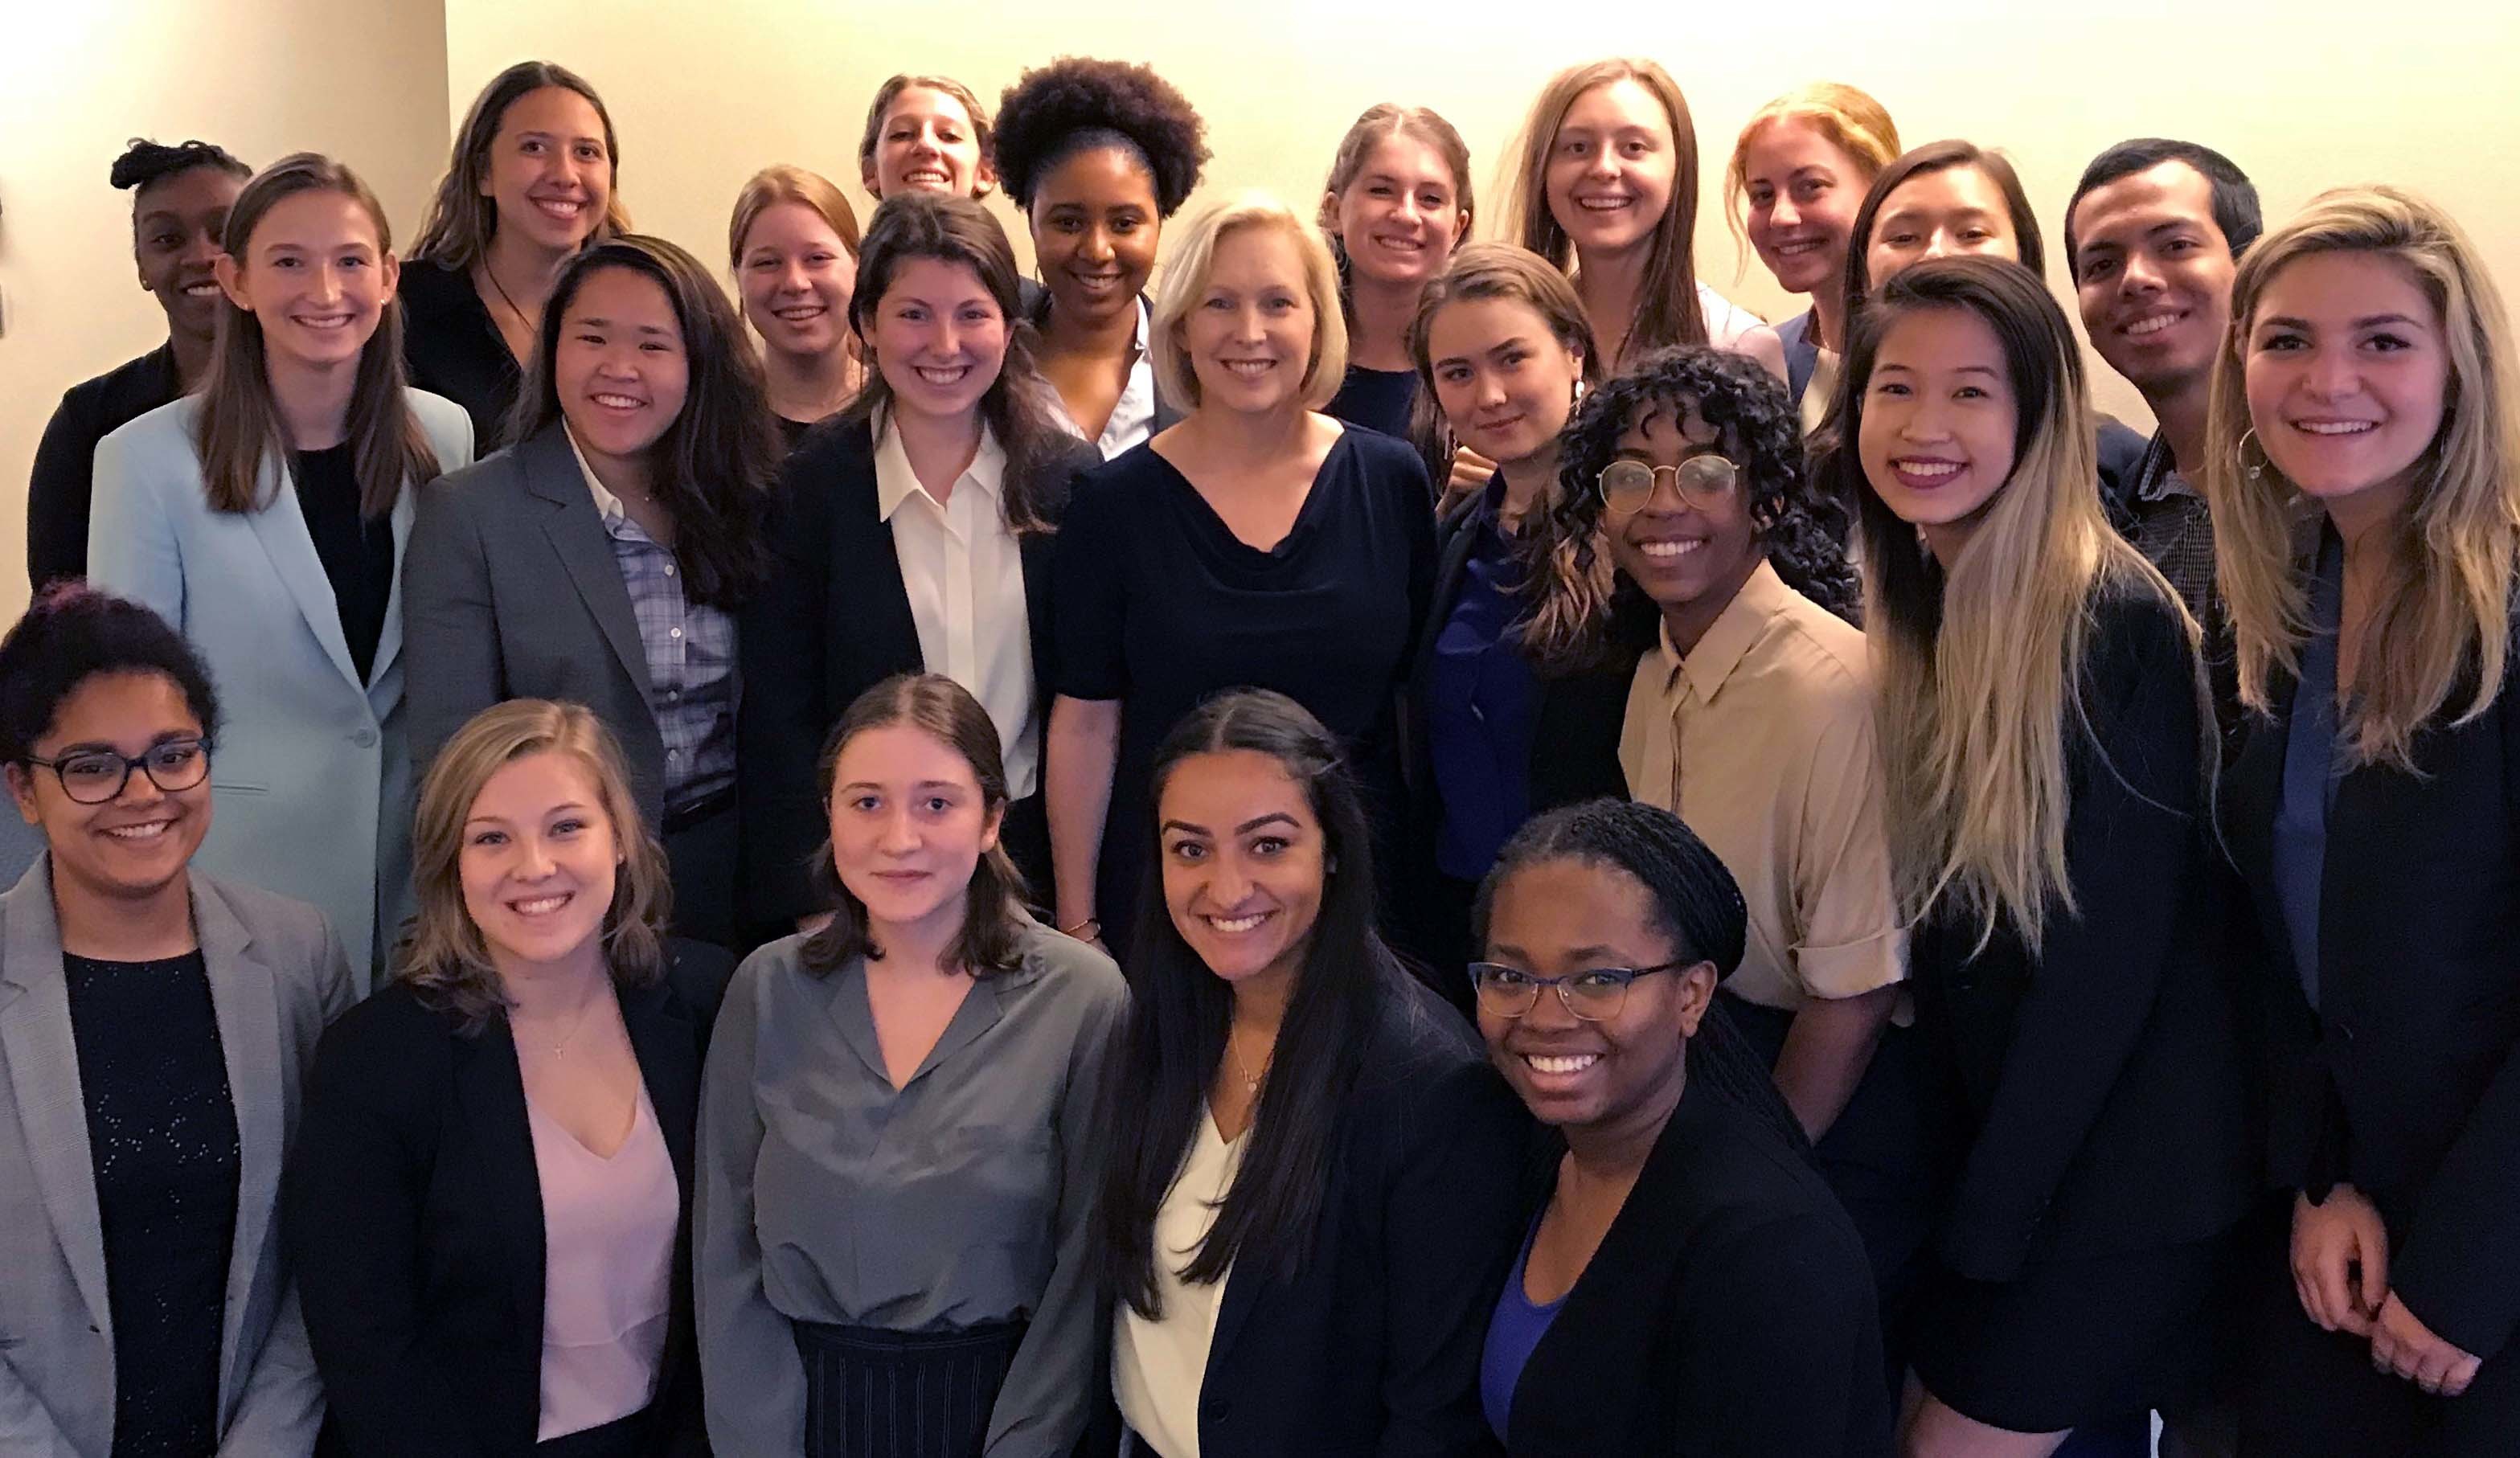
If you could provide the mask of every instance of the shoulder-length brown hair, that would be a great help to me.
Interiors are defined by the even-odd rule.
[[[629,230],[631,223],[619,199],[617,136],[608,109],[589,81],[564,66],[539,60],[513,64],[492,79],[473,102],[457,133],[448,165],[429,203],[410,256],[453,269],[470,268],[485,251],[497,229],[496,201],[483,193],[489,166],[489,154],[509,108],[523,96],[547,88],[562,88],[582,96],[595,110],[603,127],[609,178],[607,193],[606,215],[593,236],[595,242]]]
[[[473,1036],[510,1007],[481,931],[465,905],[461,864],[467,821],[485,783],[506,765],[535,753],[567,755],[588,774],[622,857],[601,931],[606,959],[617,986],[643,986],[661,976],[671,891],[663,848],[642,818],[619,743],[592,711],[579,704],[517,698],[475,714],[439,751],[422,784],[414,820],[413,874],[419,910],[393,954],[394,975],[417,989],[424,1004],[460,1016],[464,1035]]]
[[[767,516],[784,455],[768,402],[763,368],[725,293],[698,259],[671,242],[644,235],[626,234],[590,245],[565,264],[543,315],[536,351],[508,436],[521,442],[562,418],[554,362],[570,306],[590,276],[605,269],[623,269],[655,282],[672,304],[688,363],[689,385],[682,411],[648,451],[652,497],[671,511],[675,527],[674,553],[694,600],[719,607],[737,607],[768,573]]]
[[[1708,343],[1708,331],[1696,287],[1693,248],[1699,186],[1699,155],[1690,112],[1679,85],[1659,64],[1643,58],[1615,58],[1569,67],[1552,78],[1534,105],[1519,141],[1515,185],[1508,211],[1508,236],[1563,271],[1571,271],[1574,261],[1571,239],[1550,209],[1546,177],[1557,131],[1577,100],[1595,88],[1632,79],[1655,96],[1665,111],[1673,138],[1676,167],[1670,202],[1653,235],[1636,318],[1622,346],[1621,360],[1603,362],[1606,370],[1664,346]]]
[[[2018,247],[2019,263],[2035,275],[2045,276],[2044,241],[2038,218],[2015,169],[2002,155],[1959,138],[1923,144],[1901,155],[1873,177],[1851,227],[1842,282],[1844,301],[1850,311],[1867,299],[1873,286],[1866,259],[1877,217],[1894,192],[1917,176],[1958,167],[1970,167],[1991,178],[2004,198]]]
[[[983,814],[1003,817],[1010,800],[999,738],[987,712],[967,689],[943,674],[899,674],[877,684],[853,702],[831,733],[820,760],[818,779],[827,815],[834,792],[838,761],[848,744],[866,731],[900,725],[921,730],[960,755],[970,768],[982,795]],[[1024,882],[1001,844],[982,853],[971,874],[963,924],[947,954],[954,966],[979,977],[1013,966],[1019,957],[1019,936],[1032,920],[1024,906]],[[865,905],[840,880],[829,837],[816,858],[815,875],[834,906],[831,919],[800,946],[800,961],[809,974],[826,975],[856,958],[880,959],[884,952],[874,943]]]
[[[913,259],[929,259],[969,269],[999,307],[1006,322],[1007,350],[998,375],[978,403],[980,417],[1008,460],[999,499],[1006,526],[1017,536],[1050,532],[1066,482],[1056,478],[1055,464],[1077,451],[1076,438],[1058,423],[1052,388],[1039,372],[1033,351],[1034,330],[1020,315],[1016,259],[1004,228],[982,203],[963,197],[912,191],[880,202],[862,241],[849,317],[867,366],[864,383],[842,417],[853,424],[869,424],[892,404],[894,395],[880,369],[873,337],[876,314],[896,274]]]
[[[248,513],[267,504],[258,487],[264,462],[287,453],[291,447],[269,383],[266,344],[258,318],[228,300],[194,427],[209,506],[218,512]],[[389,512],[402,492],[435,479],[442,465],[408,402],[399,300],[388,299],[358,362],[345,429],[364,516],[374,520]],[[328,190],[352,199],[368,214],[376,230],[380,268],[391,255],[391,228],[374,192],[346,165],[310,152],[281,158],[249,181],[227,215],[221,245],[240,269],[250,270],[249,245],[254,229],[278,202],[303,193]]]
[[[2520,359],[2500,292],[2474,243],[2446,212],[2417,196],[2390,187],[2363,187],[2327,192],[2247,249],[2234,282],[2229,338],[2214,366],[2203,483],[2214,518],[2219,580],[2233,627],[2241,698],[2255,712],[2272,712],[2274,674],[2297,674],[2299,647],[2309,635],[2305,566],[2295,556],[2294,527],[2309,506],[2256,445],[2246,397],[2244,354],[2266,288],[2285,268],[2311,255],[2351,251],[2392,260],[2409,274],[2433,306],[2451,373],[2444,419],[2418,465],[2407,510],[2386,525],[2380,581],[2343,725],[2352,762],[2414,769],[2414,741],[2421,729],[2441,718],[2463,724],[2492,706],[2507,679],[2515,564],[2520,561]]]

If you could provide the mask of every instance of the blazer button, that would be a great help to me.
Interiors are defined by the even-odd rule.
[[[1212,1393],[1202,1396],[1200,1403],[1201,1418],[1211,1421],[1223,1422],[1230,1412],[1232,1403],[1229,1398],[1221,1394]]]
[[[350,735],[351,741],[357,746],[363,748],[373,747],[379,741],[376,729],[362,727]]]

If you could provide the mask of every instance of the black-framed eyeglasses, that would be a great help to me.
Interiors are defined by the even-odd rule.
[[[1600,471],[1597,481],[1602,504],[1608,511],[1623,515],[1642,510],[1648,504],[1663,473],[1670,472],[1676,493],[1684,504],[1705,511],[1721,510],[1737,496],[1740,485],[1740,466],[1727,457],[1711,453],[1693,456],[1672,466],[1654,465],[1636,460],[1614,460]]]
[[[166,740],[149,747],[140,757],[130,757],[110,749],[84,750],[50,760],[28,755],[23,763],[53,771],[66,795],[75,803],[88,805],[105,804],[120,797],[133,771],[142,772],[160,792],[173,793],[191,789],[202,783],[209,771],[210,743],[207,738]]]
[[[1642,968],[1595,968],[1554,977],[1544,977],[1519,969],[1486,962],[1471,963],[1468,970],[1480,1010],[1500,1017],[1516,1018],[1526,1015],[1536,1006],[1542,990],[1553,988],[1566,1010],[1580,1020],[1599,1022],[1614,1018],[1623,1007],[1631,985],[1641,977],[1696,966],[1703,958],[1689,957]]]

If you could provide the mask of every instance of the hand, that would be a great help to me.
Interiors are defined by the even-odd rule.
[[[2430,1394],[2456,1397],[2465,1392],[2478,1373],[2482,1360],[2432,1333],[2393,1293],[2385,1298],[2373,1322],[2371,1337],[2374,1369],[2410,1381]]]
[[[1455,451],[1444,495],[1447,500],[1463,493],[1485,487],[1497,471],[1498,464],[1466,447],[1459,447]]]
[[[2292,1230],[2291,1264],[2298,1299],[2306,1314],[2323,1329],[2367,1337],[2387,1292],[2387,1233],[2375,1207],[2350,1185],[2338,1184],[2323,1204],[2313,1204],[2306,1195],[2297,1195]]]

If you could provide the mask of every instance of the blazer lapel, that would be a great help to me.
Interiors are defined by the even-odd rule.
[[[476,1037],[454,1037],[453,1077],[457,1100],[479,1155],[483,1179],[479,1194],[484,1203],[497,1206],[496,1222],[514,1232],[509,1272],[513,1305],[525,1329],[538,1333],[542,1325],[546,1253],[538,1170],[514,1038],[505,1017],[492,1019]]]
[[[645,649],[632,601],[577,457],[561,423],[553,423],[517,449],[528,491],[556,508],[543,529],[578,595],[604,634],[614,654],[644,698],[652,692]]]
[[[367,685],[358,677],[340,622],[338,603],[296,499],[292,474],[275,458],[266,458],[257,480],[257,491],[267,505],[246,516],[283,586],[288,590],[324,651],[345,681],[364,696]],[[388,613],[389,623],[398,615]]]
[[[286,1140],[284,1081],[293,1084],[296,1073],[282,1062],[275,970],[254,954],[250,935],[216,890],[195,876],[192,899],[197,933],[205,965],[240,1140],[239,1200],[228,1279],[223,1337],[222,1412],[250,1369],[240,1339],[255,1277],[261,1271],[272,1212],[269,1202],[251,1199],[251,1191],[277,1190]]]
[[[393,541],[394,571],[389,589],[389,600],[372,662],[371,683],[380,683],[398,658],[403,640],[402,562],[416,508],[417,487],[408,486],[397,497],[389,517]]]
[[[691,1018],[669,997],[665,979],[646,987],[623,990],[619,994],[624,1021],[656,1120],[688,1201],[693,1171],[693,1134],[697,1119],[700,1063],[697,1031]]]
[[[861,427],[867,435],[864,477],[833,483],[841,495],[832,513],[832,570],[833,621],[829,625],[829,642],[860,661],[851,681],[871,685],[897,673],[926,670],[891,523],[881,517],[871,427]],[[847,706],[834,705],[834,714]]]
[[[83,1097],[68,1008],[60,936],[51,901],[48,855],[39,854],[15,888],[0,899],[0,926],[6,929],[0,948],[0,1059],[6,1060],[15,1103],[40,1194],[92,1323],[111,1340],[111,1323],[99,1213]]]

